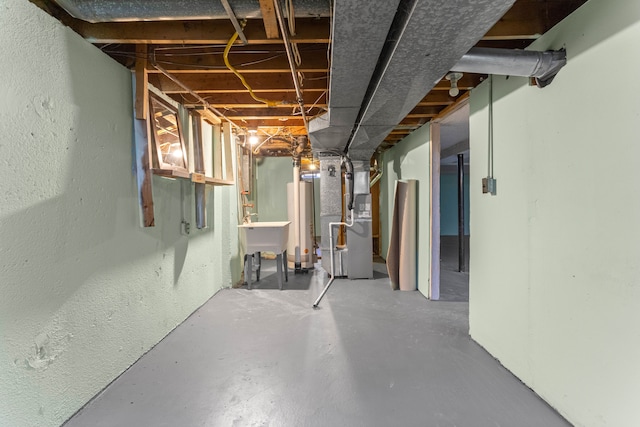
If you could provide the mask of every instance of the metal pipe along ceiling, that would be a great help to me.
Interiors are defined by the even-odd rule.
[[[536,78],[538,86],[543,87],[549,84],[558,72],[566,63],[566,54],[565,50],[544,52],[491,48],[473,48],[452,67],[451,71],[466,72],[485,74],[520,76]]]
[[[314,151],[341,153],[346,145],[351,134],[381,52],[384,46],[400,2],[400,0],[371,0],[365,3],[351,0],[335,0],[332,33],[332,40],[329,91],[329,111],[324,115],[309,122],[309,134]]]
[[[358,122],[348,146],[348,152],[353,158],[368,159],[390,131],[400,122],[452,67],[495,23],[513,4],[515,0],[478,0],[428,1],[408,0],[402,2],[385,50],[381,55],[382,59],[375,74],[378,78],[370,83],[370,89],[360,111]]]
[[[360,1],[336,0],[332,41],[332,58],[328,113],[310,122],[309,133],[314,151],[348,152],[353,159],[369,160],[375,150],[393,128],[398,124],[450,69],[495,23],[513,4],[515,0],[452,0],[445,2],[433,0],[374,1],[365,8]]]

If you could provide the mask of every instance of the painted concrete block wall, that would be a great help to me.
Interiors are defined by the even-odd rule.
[[[185,236],[180,233],[182,214],[194,224],[192,184],[154,178],[156,228],[140,229],[135,182],[132,170],[131,73],[25,0],[5,0],[0,6],[0,76],[4,84],[0,85],[0,183],[2,198],[0,205],[0,425],[13,427],[58,426],[223,286],[229,286],[238,276],[235,188],[216,188],[209,193],[209,229]],[[180,198],[180,185],[187,196]]]
[[[456,174],[445,173],[440,175],[440,214],[441,212],[440,231],[441,235],[449,236],[458,235],[458,178]],[[464,181],[464,231],[465,235],[469,235],[469,213],[470,209],[469,196],[469,175],[465,172]]]
[[[259,159],[256,171],[256,194],[258,205],[258,221],[286,221],[288,216],[287,213],[287,183],[293,182],[293,165],[291,157],[266,157]]]
[[[486,168],[487,126],[487,83],[474,91],[471,97],[471,213],[470,318],[471,335],[576,426],[640,426],[640,411],[637,402],[640,391],[640,262],[640,180],[638,130],[640,103],[636,95],[640,90],[640,26],[640,4],[635,0],[592,0],[533,44],[537,50],[567,48],[568,64],[545,90],[527,86],[526,79],[496,77],[494,91],[495,172],[498,196],[481,195],[479,184]]]
[[[293,161],[291,157],[266,157],[259,160],[257,164],[256,176],[257,180],[256,187],[256,195],[258,203],[258,221],[285,221],[288,219],[287,208],[288,204],[287,195],[287,183],[293,182]],[[315,211],[315,217],[319,225],[320,213],[320,185],[319,178],[313,180],[314,185]],[[316,235],[320,235],[320,226],[315,226]]]
[[[417,209],[417,226],[418,288],[424,295],[428,295],[430,260],[430,231],[429,227],[430,187],[430,125],[425,125],[405,138],[393,148],[385,152],[383,156],[384,174],[380,181],[380,212],[382,257],[386,257],[389,244],[395,187],[395,181],[399,179],[416,179],[418,199],[416,203]]]

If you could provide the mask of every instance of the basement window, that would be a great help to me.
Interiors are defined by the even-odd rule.
[[[181,127],[177,108],[173,106],[154,94],[150,92],[149,97],[151,120],[151,135],[159,168],[180,171],[188,173],[187,153]]]

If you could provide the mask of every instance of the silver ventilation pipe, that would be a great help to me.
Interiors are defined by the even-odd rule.
[[[536,84],[541,88],[547,86],[566,63],[566,50],[550,51],[533,51],[513,49],[487,48],[475,47],[466,54],[452,67],[450,71],[485,74],[519,76],[535,78]]]
[[[515,0],[452,0],[443,2],[412,0],[401,0],[394,20],[359,112],[346,150],[353,160],[370,160],[372,154],[393,128],[397,126],[464,54],[468,52],[513,4]],[[358,44],[359,38],[351,43]]]

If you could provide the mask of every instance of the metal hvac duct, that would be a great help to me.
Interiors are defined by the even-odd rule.
[[[350,0],[335,0],[332,33],[331,60],[328,102],[328,113],[309,122],[309,134],[313,150],[317,152],[342,153],[350,137],[364,98],[400,3],[400,0],[371,0],[366,2]]]
[[[495,23],[513,4],[515,0],[473,0],[431,1],[406,0],[401,2],[384,49],[381,55],[357,119],[355,129],[347,149],[352,158],[368,160],[390,130],[394,128],[459,60]]]
[[[91,23],[104,22],[146,21],[165,20],[227,19],[228,15],[221,2],[213,0],[139,0],[135,1],[109,0],[55,0],[57,4],[67,11],[71,16]],[[330,17],[330,0],[294,0],[296,17]],[[234,13],[238,19],[262,18],[259,2],[255,0],[229,0]]]
[[[538,86],[543,87],[550,83],[558,72],[566,63],[566,54],[565,50],[553,51],[534,51],[510,49],[488,48],[473,48],[452,67],[451,71],[486,74],[534,77]]]

